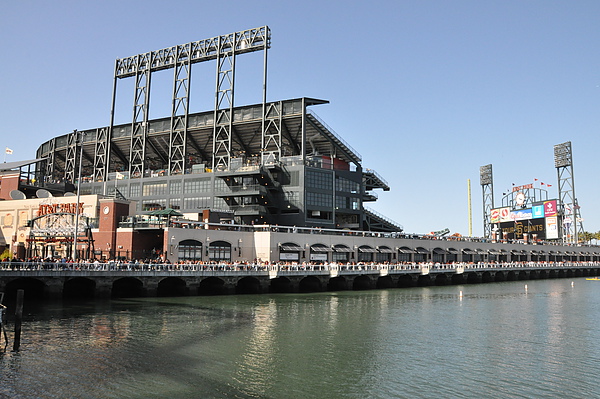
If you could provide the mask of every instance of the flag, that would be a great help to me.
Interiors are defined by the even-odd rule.
[[[11,155],[9,154],[13,154],[13,150],[7,147],[5,149],[5,153]]]
[[[547,184],[546,185],[547,187],[551,187],[553,185]]]
[[[545,185],[545,183],[541,182],[541,185]]]
[[[538,181],[538,179],[536,178],[534,178],[534,181]]]

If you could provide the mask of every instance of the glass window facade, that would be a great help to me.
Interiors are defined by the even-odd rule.
[[[142,211],[148,211],[161,210],[166,208],[166,199],[145,199],[147,200],[142,200]]]
[[[310,192],[306,192],[306,202],[307,206],[312,207],[319,207],[332,208],[333,197],[332,194],[322,193]]]
[[[209,259],[212,261],[231,261],[231,244],[224,241],[217,241],[210,244],[209,247]]]
[[[182,192],[182,181],[171,181],[169,185],[169,194],[174,195],[181,194]]]
[[[167,181],[158,181],[156,182],[152,182],[144,183],[143,188],[143,197],[152,196],[158,196],[165,195],[167,191]]]
[[[132,183],[130,186],[130,197],[140,197],[141,195],[141,190],[140,183]]]
[[[210,178],[205,178],[203,179],[193,179],[185,180],[184,185],[184,190],[185,194],[190,193],[211,192],[211,182]]]
[[[331,172],[315,170],[306,170],[306,179],[305,186],[308,188],[312,188],[332,191],[333,187],[332,174]]]
[[[359,184],[356,182],[340,177],[336,177],[336,191],[351,193],[359,193],[360,189]]]
[[[184,209],[190,210],[191,209],[204,209],[212,207],[212,200],[211,202],[212,197],[191,197],[187,198],[184,198]]]
[[[179,252],[179,259],[184,261],[188,260],[193,261],[197,261],[202,260],[202,243],[196,240],[184,240],[179,243],[178,254]]]

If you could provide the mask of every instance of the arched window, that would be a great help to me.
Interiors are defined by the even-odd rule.
[[[180,242],[178,248],[178,259],[184,261],[189,260],[193,261],[202,260],[202,243],[196,240],[190,240],[185,240]]]
[[[379,253],[376,253],[376,262],[380,263],[389,262],[392,260],[392,255],[394,251],[390,248],[386,246],[380,246],[378,249]]]
[[[349,262],[350,260],[350,256],[352,252],[352,249],[345,245],[339,244],[340,245],[335,245],[333,248],[334,252],[332,254],[332,261],[337,262]]]
[[[284,243],[279,246],[280,256],[279,260],[284,261],[299,261],[301,253],[303,252],[304,248],[294,243]]]
[[[223,241],[216,241],[209,244],[209,260],[214,261],[224,261],[229,262],[231,259],[231,244],[227,242]]]
[[[361,262],[372,262],[373,260],[373,254],[378,251],[377,250],[366,245],[363,245],[358,248],[359,252],[358,253],[358,261]]]
[[[327,262],[328,258],[328,253],[332,251],[333,250],[329,247],[325,245],[321,244],[315,244],[310,247],[310,261],[315,262]]]

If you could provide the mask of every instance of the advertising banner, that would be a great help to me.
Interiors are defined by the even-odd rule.
[[[299,253],[295,252],[290,252],[286,253],[280,253],[280,260],[283,261],[295,261],[299,260]]]
[[[503,207],[505,208],[500,208],[492,209],[490,213],[490,222],[493,223],[507,222],[512,220],[511,217],[511,212],[509,207]]]
[[[557,216],[552,216],[550,217],[546,217],[546,239],[558,239],[559,237],[559,232],[558,225]]]
[[[311,253],[310,256],[310,260],[313,261],[319,261],[326,262],[327,260],[327,253]]]
[[[542,218],[545,216],[544,205],[534,205],[532,208],[532,218]]]
[[[548,201],[544,202],[544,213],[545,217],[554,216],[558,215],[557,214],[557,201],[555,200],[551,200],[553,201]]]
[[[507,239],[524,239],[523,234],[528,232],[530,241],[534,239],[533,234],[537,240],[541,240],[546,239],[545,225],[545,219],[540,218],[538,219],[533,219],[514,221],[499,224],[502,232],[502,238]]]
[[[512,212],[511,217],[511,219],[515,221],[524,220],[528,220],[533,218],[532,215],[532,209],[530,208],[528,209],[516,210]]]

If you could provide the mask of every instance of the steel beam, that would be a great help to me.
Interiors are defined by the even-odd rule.
[[[182,46],[189,46],[190,50],[189,57],[189,63],[192,64],[215,59],[233,51],[237,54],[240,54],[263,50],[270,47],[270,30],[268,26],[264,26],[258,28],[250,29],[229,34],[189,43]],[[177,46],[171,47],[117,60],[116,71],[115,75],[118,79],[135,76],[140,73],[146,71],[153,72],[176,67],[177,61],[175,55]],[[140,64],[137,59],[140,57],[151,59],[151,63]]]
[[[490,164],[480,167],[480,183],[482,187],[483,201],[483,219],[484,237],[489,238],[492,236],[492,231],[490,219],[491,211],[494,207],[493,190],[493,181],[492,166],[493,165]]]
[[[186,166],[185,163],[188,123],[189,105],[189,92],[191,76],[191,44],[175,47],[173,56],[175,60],[174,68],[174,74],[173,93],[171,123],[169,153],[169,175],[183,174]]]
[[[277,163],[281,157],[282,135],[282,122],[283,106],[281,101],[278,102],[266,104],[264,118],[261,150],[262,148],[261,159],[262,165],[265,165]]]
[[[75,169],[77,154],[77,130],[67,136],[67,143],[64,176],[66,182],[74,183],[75,173]]]
[[[218,47],[216,85],[213,136],[213,143],[212,166],[213,171],[228,170],[231,157],[234,93],[235,69],[235,44],[236,38],[234,33],[234,36],[220,36],[218,39]]]
[[[139,56],[137,60],[139,74],[138,72],[135,76],[136,80],[134,98],[133,116],[131,138],[129,165],[130,178],[139,178],[143,177],[145,166],[145,155],[148,126],[149,107],[151,72],[149,68],[143,68],[142,65],[149,65],[152,61],[149,57],[150,52]]]
[[[559,227],[561,233],[561,237],[564,242],[578,243],[579,238],[584,231],[580,211],[575,192],[571,142],[566,142],[554,146],[554,156],[558,179],[558,187],[561,210],[563,216],[562,223]]]
[[[96,131],[96,138],[94,152],[94,158],[93,162],[94,168],[94,181],[105,181],[107,174],[107,169],[106,167],[108,163],[107,160],[108,149],[107,148],[109,140],[109,127],[105,127],[103,128],[98,128]]]

